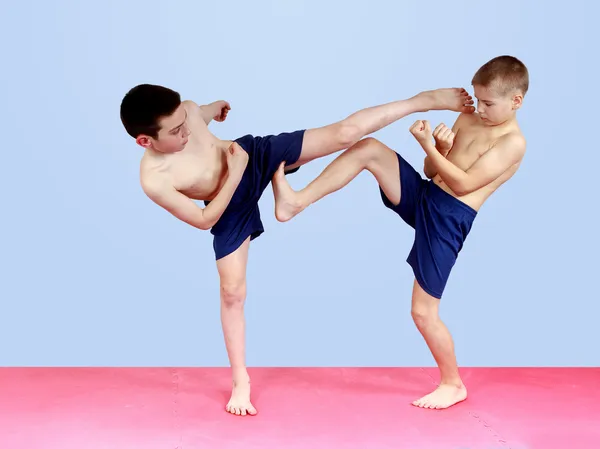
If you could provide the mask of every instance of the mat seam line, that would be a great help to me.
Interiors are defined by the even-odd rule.
[[[509,449],[514,449],[511,444],[508,440],[501,436],[498,431],[497,431],[477,414],[470,411],[467,411],[468,415],[477,422],[488,430],[488,432],[492,433],[493,438],[496,439],[496,442]],[[433,384],[437,386],[434,378],[427,372],[426,372],[424,368],[419,369],[430,379]]]
[[[179,417],[179,412],[178,408],[179,402],[179,394],[180,386],[178,370],[175,368],[171,370],[171,378],[173,397],[173,412],[175,424],[175,432],[178,437],[178,445],[173,449],[183,449],[182,440],[182,436],[181,423]]]

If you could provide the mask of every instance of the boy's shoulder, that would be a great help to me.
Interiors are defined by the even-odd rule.
[[[478,117],[476,113],[463,113],[465,112],[459,114],[454,123],[452,128],[455,133],[460,129],[469,127],[477,123]]]
[[[499,136],[491,146],[491,150],[494,150],[495,154],[502,155],[503,158],[508,158],[514,163],[520,162],[524,156],[526,151],[526,140],[522,132],[518,129],[511,129]]]
[[[527,143],[524,134],[519,129],[515,129],[507,132],[498,139],[498,142],[500,142],[504,145],[512,146],[523,150],[524,151]]]

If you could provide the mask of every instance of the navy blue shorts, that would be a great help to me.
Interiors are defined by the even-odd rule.
[[[217,261],[238,249],[245,240],[250,236],[252,241],[264,232],[264,227],[261,220],[258,202],[265,189],[271,181],[280,164],[285,161],[287,166],[297,162],[301,153],[304,134],[304,130],[300,130],[289,133],[283,133],[276,135],[259,136],[246,135],[235,140],[249,155],[248,164],[240,182],[229,204],[220,219],[211,229],[213,236],[213,247]],[[295,168],[286,172],[287,174],[295,172],[299,169]]]
[[[396,206],[386,196],[380,187],[380,193],[385,206],[397,213],[403,220],[415,230],[415,240],[406,261],[412,267],[415,278],[424,291],[436,298],[441,299],[451,271],[470,231],[477,213],[474,209],[443,190],[431,180],[425,179],[405,160],[397,153],[399,163],[401,194],[400,204]]]

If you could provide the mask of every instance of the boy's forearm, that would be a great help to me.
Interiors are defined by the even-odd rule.
[[[209,224],[208,228],[214,226],[222,216],[230,202],[240,182],[241,178],[228,177],[221,189],[214,199],[210,201],[208,205],[203,210],[203,214],[205,221]]]
[[[424,164],[424,172],[426,177],[430,179],[431,179],[436,176],[437,172],[435,165],[432,163],[431,159],[428,155],[425,157]],[[445,158],[446,158],[450,150],[441,150],[437,144],[436,143],[435,147],[438,152]]]
[[[202,105],[200,106],[201,114],[207,126],[220,111],[220,109],[216,103],[211,103],[207,105]]]
[[[429,179],[432,179],[437,173],[435,167],[431,161],[429,156],[426,156],[424,162],[424,172],[425,176]]]
[[[426,144],[422,145],[427,154],[433,168],[442,179],[455,193],[459,195],[464,191],[466,183],[468,177],[467,173],[446,159],[436,148],[430,141]]]

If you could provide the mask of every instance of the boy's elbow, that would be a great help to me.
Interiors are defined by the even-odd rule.
[[[194,224],[194,227],[204,231],[210,230],[214,225],[215,224],[208,220],[204,219],[204,217],[200,217]]]
[[[194,213],[182,214],[175,211],[170,211],[175,217],[193,227],[200,230],[210,230],[215,223],[211,222],[211,220],[204,216],[203,211],[200,209]]]
[[[432,168],[432,166],[429,162],[429,156],[428,156],[424,159],[423,168],[423,172],[426,178],[431,179],[437,174],[436,170]]]
[[[214,227],[218,221],[219,218],[214,216],[209,216],[212,214],[206,214],[206,209],[198,209],[198,215],[196,227],[201,230],[207,231]]]
[[[462,182],[458,182],[453,185],[449,186],[456,195],[461,197],[469,194],[476,190],[476,188],[472,185],[466,181],[460,181]]]
[[[426,161],[423,166],[423,172],[424,174],[427,178],[431,179],[430,172],[428,169],[428,165]]]

